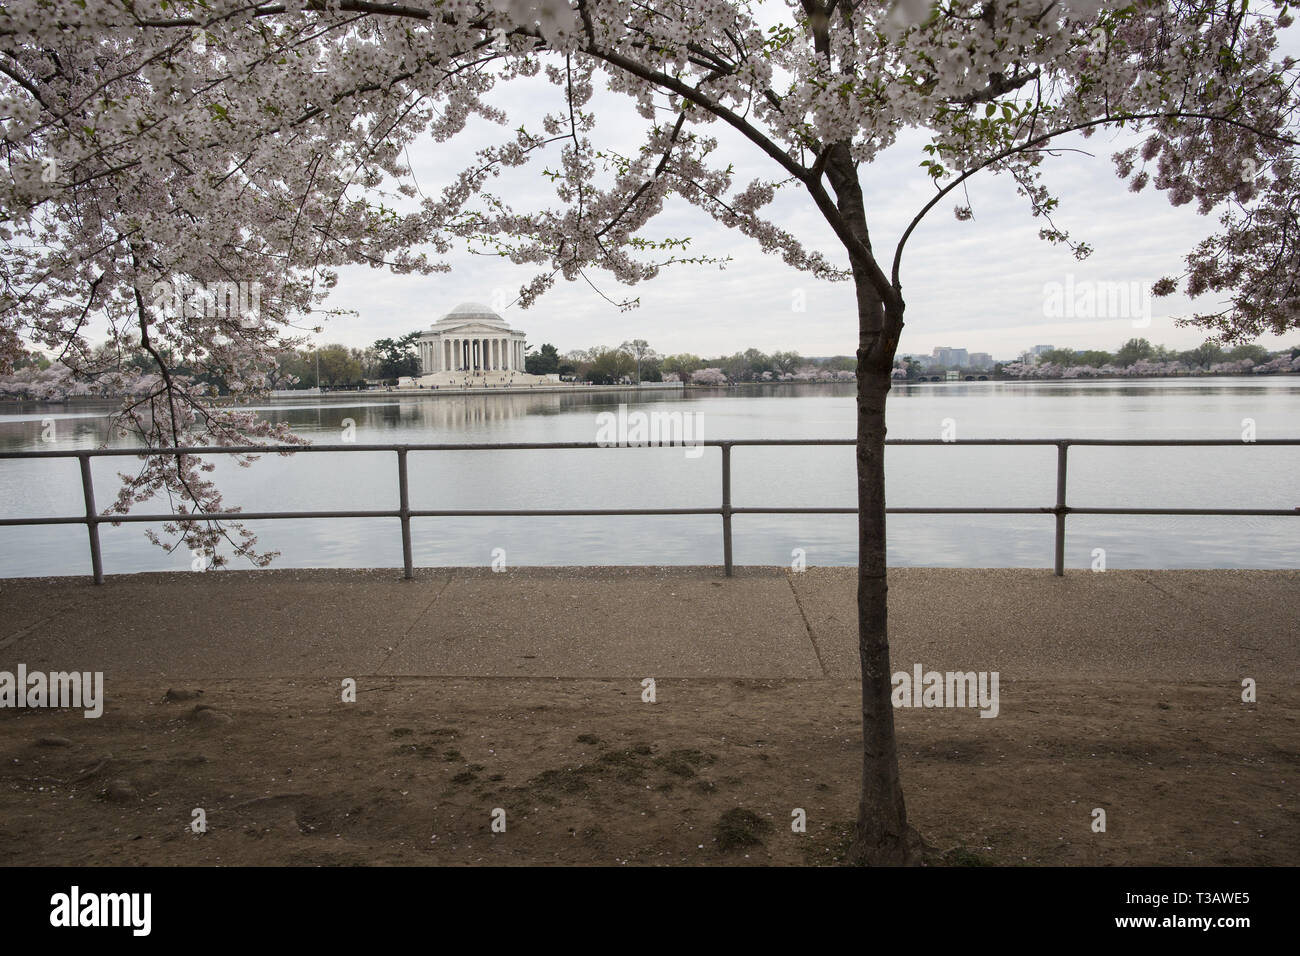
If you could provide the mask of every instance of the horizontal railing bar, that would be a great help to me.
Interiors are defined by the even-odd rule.
[[[386,511],[244,512],[126,515],[100,515],[93,521],[97,524],[136,523],[159,523],[186,520],[264,520],[352,518],[401,518],[401,511]],[[723,508],[647,509],[509,509],[409,510],[409,517],[512,517],[721,515]],[[1123,515],[1255,516],[1300,517],[1300,509],[1138,509],[1070,507],[1062,510],[1067,514]],[[1057,509],[1050,507],[886,507],[887,513],[922,515],[965,514],[1055,514]],[[731,514],[857,514],[856,507],[737,507],[729,508]],[[88,519],[80,516],[0,518],[0,526],[71,524],[88,524]]]
[[[1049,507],[945,507],[929,508],[907,507],[886,507],[886,513],[905,514],[1049,514],[1054,513],[1054,509]],[[731,509],[732,513],[767,514],[855,514],[859,510],[855,507],[796,507],[788,508],[766,507],[744,507],[736,506]]]
[[[1180,515],[1205,516],[1300,516],[1300,507],[1292,509],[1170,509],[1121,509],[1081,507],[1072,506],[1066,510],[1072,515]]]
[[[897,514],[1055,514],[1059,511],[1069,514],[1160,515],[1300,516],[1300,507],[1293,509],[1141,509],[1068,507],[1060,509],[1048,506],[1040,507],[900,507],[886,507],[886,512]],[[730,509],[733,514],[846,514],[857,513],[856,507],[749,507],[735,506]]]
[[[499,510],[413,510],[409,513],[414,517],[454,517],[499,516],[524,517],[537,516],[625,516],[682,515],[718,515],[722,513],[722,509],[718,507],[705,508],[623,509],[551,509],[543,510],[521,509]]]
[[[65,516],[60,517],[14,518],[8,518],[0,519],[0,526],[72,524],[80,524],[84,525],[88,523],[88,519],[83,516]],[[103,518],[96,523],[108,523]]]
[[[1237,439],[1056,439],[1043,438],[1023,439],[979,439],[900,438],[884,440],[885,445],[1020,445],[1041,446],[1080,445],[1153,446],[1220,446],[1257,445],[1300,445],[1300,438],[1288,439],[1259,439],[1248,442]],[[701,440],[693,444],[704,445],[726,444],[734,446],[747,445],[855,445],[857,439],[729,439],[725,440]]]
[[[208,520],[270,520],[299,518],[305,519],[358,518],[400,518],[400,511],[388,511],[314,511],[292,512],[235,512],[152,514],[100,515],[95,522],[99,524],[168,522],[187,520],[197,521]]]
[[[173,449],[122,448],[36,451],[0,451],[0,459],[103,457],[129,457],[226,454],[282,454],[347,452],[438,451],[604,449],[613,448],[678,448],[740,446],[853,446],[856,439],[702,439],[698,441],[666,441],[654,443],[612,444],[584,442],[437,443],[433,444],[323,444],[256,446],[196,446]],[[1233,439],[888,439],[883,444],[895,446],[1125,446],[1133,447],[1300,446],[1300,438],[1292,439],[1259,439],[1249,442]]]
[[[401,510],[387,511],[236,512],[156,514],[101,515],[94,520],[98,524],[167,522],[185,520],[258,520],[356,518],[401,518]],[[407,513],[412,517],[512,517],[706,515],[721,515],[722,508],[645,509],[494,509],[426,510],[412,509]],[[0,519],[0,525],[86,524],[87,518],[66,516],[53,518],[14,518]]]
[[[1063,439],[1059,440],[1032,440],[1036,444],[1062,444],[1072,446],[1149,446],[1153,447],[1172,446],[1238,446],[1261,445],[1277,446],[1300,445],[1300,439],[1257,439],[1249,441],[1238,439]],[[1002,443],[1001,440],[979,440],[970,439],[953,441],[947,444],[987,444]],[[901,439],[896,443],[909,444],[918,442],[908,439]],[[1020,440],[1006,440],[1007,443],[1020,443]],[[886,444],[894,443],[887,439]]]

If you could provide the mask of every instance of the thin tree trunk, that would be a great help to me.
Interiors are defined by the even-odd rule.
[[[862,688],[863,771],[857,834],[850,854],[853,862],[879,865],[902,864],[910,861],[908,828],[898,764],[891,690],[891,675],[888,633],[884,452],[886,397],[891,384],[890,371],[860,355],[858,372],[856,453],[859,515],[858,625]]]
[[[851,861],[862,864],[902,864],[910,862],[915,841],[908,829],[897,761],[888,638],[884,453],[886,399],[890,386],[894,357],[903,325],[904,306],[898,289],[882,289],[883,275],[875,262],[868,233],[861,186],[848,144],[836,143],[826,151],[826,174],[836,194],[834,214],[823,208],[828,220],[845,232],[854,281],[858,314],[857,421],[856,453],[859,520],[858,626],[862,687],[863,775],[856,837],[850,851]]]

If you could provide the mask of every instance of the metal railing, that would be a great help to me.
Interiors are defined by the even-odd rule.
[[[739,439],[612,445],[590,442],[550,443],[396,444],[351,444],[259,446],[197,446],[146,453],[151,456],[294,453],[393,452],[397,455],[399,508],[383,510],[223,512],[107,515],[97,512],[90,463],[96,457],[146,457],[139,448],[0,452],[0,459],[74,458],[79,460],[85,510],[82,516],[0,518],[0,526],[85,524],[88,532],[94,583],[104,583],[99,531],[100,524],[155,523],[174,521],[357,518],[399,518],[401,524],[404,577],[413,577],[411,519],[430,517],[522,517],[720,515],[722,522],[724,567],[727,577],[733,574],[732,517],[739,514],[857,514],[857,507],[744,507],[731,504],[731,449],[742,446],[855,446],[853,439]],[[629,509],[411,509],[407,461],[409,452],[444,451],[571,450],[643,447],[702,447],[721,448],[721,502],[718,507]],[[1079,446],[1204,446],[1300,446],[1300,439],[1221,440],[1065,439],[889,439],[887,446],[1051,446],[1057,449],[1056,504],[1045,507],[886,507],[889,514],[1051,514],[1055,516],[1054,571],[1063,576],[1066,521],[1068,515],[1183,516],[1300,516],[1300,509],[1102,508],[1068,506],[1066,499],[1068,448]]]

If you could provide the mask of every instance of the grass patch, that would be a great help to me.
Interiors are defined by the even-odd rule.
[[[996,864],[989,858],[974,852],[964,847],[959,846],[943,853],[942,858],[943,863],[950,866],[977,867],[995,866]]]
[[[722,814],[714,828],[716,842],[720,851],[725,852],[762,845],[764,836],[773,828],[771,822],[750,810],[743,808],[732,808]]]
[[[685,778],[695,777],[698,768],[712,764],[717,759],[714,755],[693,749],[677,749],[655,759],[655,765],[673,775]]]
[[[547,770],[533,778],[527,783],[527,788],[541,795],[572,794],[587,791],[590,787],[586,776],[591,771],[586,767]]]
[[[395,753],[400,754],[417,755],[426,758],[436,756],[437,748],[430,744],[422,744],[411,743],[399,745],[394,749]]]

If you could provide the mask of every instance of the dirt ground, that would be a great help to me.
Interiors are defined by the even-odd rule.
[[[99,720],[51,710],[0,710],[0,853],[7,864],[321,865],[594,864],[839,864],[852,832],[859,771],[858,684],[850,681],[660,680],[655,703],[643,703],[638,683],[618,680],[362,678],[356,703],[343,703],[337,682],[235,679],[173,688],[144,681],[115,681],[110,707]],[[982,720],[976,710],[898,709],[902,772],[910,819],[943,862],[958,865],[1295,864],[1300,851],[1300,690],[1268,687],[1263,704],[1245,704],[1232,684],[1003,682],[999,717]],[[1106,810],[1106,832],[1093,832],[1093,808]],[[206,814],[207,833],[190,829],[196,807]],[[806,833],[792,830],[796,807],[806,812]],[[505,833],[491,831],[496,809],[505,811]]]

